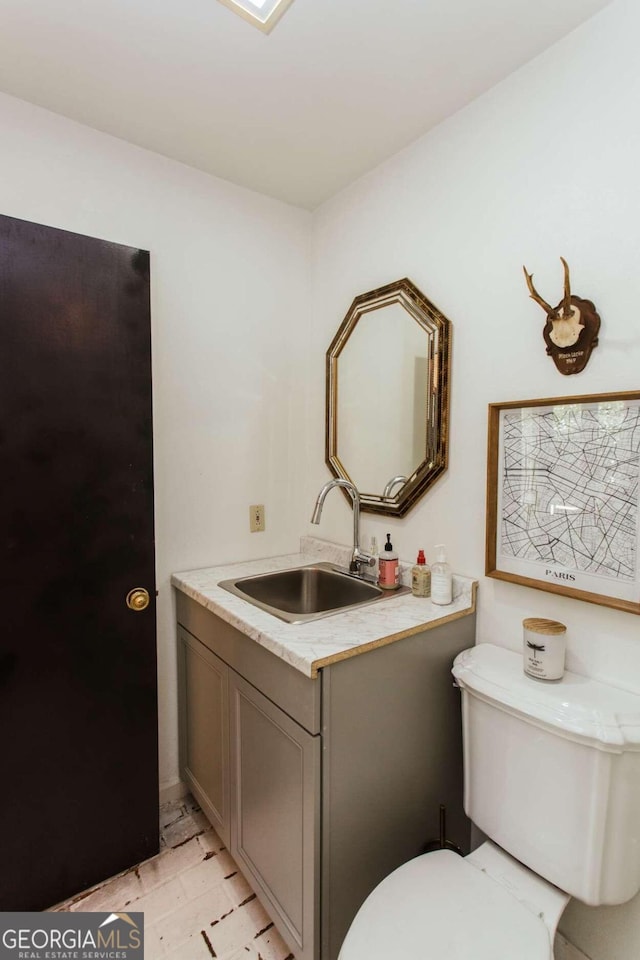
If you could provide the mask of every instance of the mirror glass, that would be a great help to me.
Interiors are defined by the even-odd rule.
[[[327,462],[334,475],[351,480],[360,491],[363,510],[402,516],[446,468],[448,429],[448,390],[450,355],[450,323],[408,278],[356,297],[327,352]]]

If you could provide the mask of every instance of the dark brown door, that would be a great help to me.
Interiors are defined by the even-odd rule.
[[[158,841],[157,715],[150,346],[149,253],[0,215],[0,532],[3,553],[0,574],[0,910],[41,910],[157,852]],[[149,592],[150,605],[137,613],[126,605],[127,592],[138,586]]]

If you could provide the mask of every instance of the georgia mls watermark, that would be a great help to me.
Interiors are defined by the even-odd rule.
[[[144,913],[47,913],[7,912],[0,914],[0,960],[144,960]]]

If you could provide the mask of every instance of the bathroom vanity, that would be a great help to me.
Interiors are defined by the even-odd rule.
[[[180,663],[181,773],[298,960],[335,960],[351,920],[369,892],[386,875],[438,837],[440,803],[447,806],[447,838],[468,852],[470,824],[463,813],[460,702],[449,672],[455,655],[475,642],[475,582],[457,578],[453,605],[439,608],[410,595],[303,624],[286,624],[217,587],[227,577],[290,567],[314,560],[305,554],[175,574]]]

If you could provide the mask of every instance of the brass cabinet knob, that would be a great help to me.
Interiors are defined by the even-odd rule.
[[[140,612],[148,607],[150,600],[149,594],[147,590],[143,588],[134,588],[127,593],[126,602],[127,606],[133,611]]]

